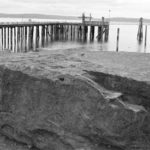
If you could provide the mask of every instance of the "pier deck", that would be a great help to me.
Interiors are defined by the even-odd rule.
[[[5,27],[18,27],[31,26],[35,26],[50,25],[76,25],[74,26],[78,25],[80,26],[84,24],[81,22],[66,22],[54,21],[56,22],[52,21],[54,22],[47,21],[47,22],[32,21],[30,22],[0,22],[0,28]],[[109,22],[95,21],[86,21],[84,25],[89,26],[102,26],[100,25],[108,26],[109,24]]]

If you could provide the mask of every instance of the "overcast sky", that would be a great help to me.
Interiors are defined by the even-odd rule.
[[[109,15],[109,10],[111,10],[110,16],[113,17],[139,17],[150,18],[150,0],[0,0],[0,13],[31,13],[50,14],[65,15],[74,16],[78,16],[83,12],[85,12],[88,16],[91,12],[93,16],[93,17],[97,17],[101,18],[101,16],[108,17]]]

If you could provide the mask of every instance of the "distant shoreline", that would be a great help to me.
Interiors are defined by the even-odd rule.
[[[39,18],[19,18],[15,17],[13,18],[9,17],[11,18],[7,17],[0,17],[0,23],[15,22],[26,22],[31,21],[35,22],[40,20],[42,22],[46,22],[50,21],[51,23],[51,21],[66,22],[81,22],[81,19],[75,19],[77,20],[73,19],[72,20],[70,19],[56,19],[58,18],[51,19],[47,19],[41,18],[43,19]],[[139,24],[138,20],[137,22],[134,22],[130,21],[132,22],[126,21],[110,21],[110,25],[137,25]],[[144,22],[144,25],[150,25],[150,22]]]
[[[59,20],[57,19],[64,20],[81,20],[81,18],[80,18],[81,16],[69,16],[53,15],[37,14],[10,14],[0,13],[0,18],[16,18],[20,19],[18,18],[23,19],[44,19],[42,20],[47,19],[52,19]],[[139,18],[135,18],[121,17],[114,17],[112,18],[106,18],[106,20],[108,20],[109,22],[109,19],[112,23],[114,22],[118,22],[133,23],[137,23],[139,22]],[[150,23],[150,19],[148,19],[144,18],[144,23],[148,23],[148,24]],[[100,18],[92,18],[95,19],[102,19]]]

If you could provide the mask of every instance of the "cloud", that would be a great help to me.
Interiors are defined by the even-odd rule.
[[[98,0],[0,0],[1,3],[0,8],[0,12],[3,13],[37,13],[50,14],[69,15],[80,16],[82,12],[86,12],[87,14],[92,13],[95,17],[99,17],[103,16],[108,17],[108,10],[111,9],[111,16],[116,17],[114,16],[118,16],[129,17],[127,16],[135,17],[133,16],[138,17],[139,15],[145,17],[150,17],[150,11],[149,7],[150,5],[150,1],[148,0]]]

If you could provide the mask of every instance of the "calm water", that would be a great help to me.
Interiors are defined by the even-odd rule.
[[[116,49],[116,44],[117,28],[120,28],[120,36],[119,47],[119,51],[130,52],[139,52],[150,53],[150,32],[149,27],[148,25],[147,40],[147,45],[145,48],[144,40],[143,38],[143,42],[139,44],[137,40],[137,37],[138,25],[124,24],[120,25],[114,24],[116,25],[110,25],[110,29],[109,40],[108,42],[101,42],[103,43],[97,42],[96,38],[95,37],[95,41],[92,43],[88,41],[86,43],[69,41],[64,42],[59,41],[51,43],[49,45],[47,48],[51,50],[59,49],[74,48],[82,48],[87,49],[93,51],[115,51]],[[94,32],[96,33],[95,36],[97,36],[97,30]],[[143,30],[144,32],[145,30],[145,25]]]

